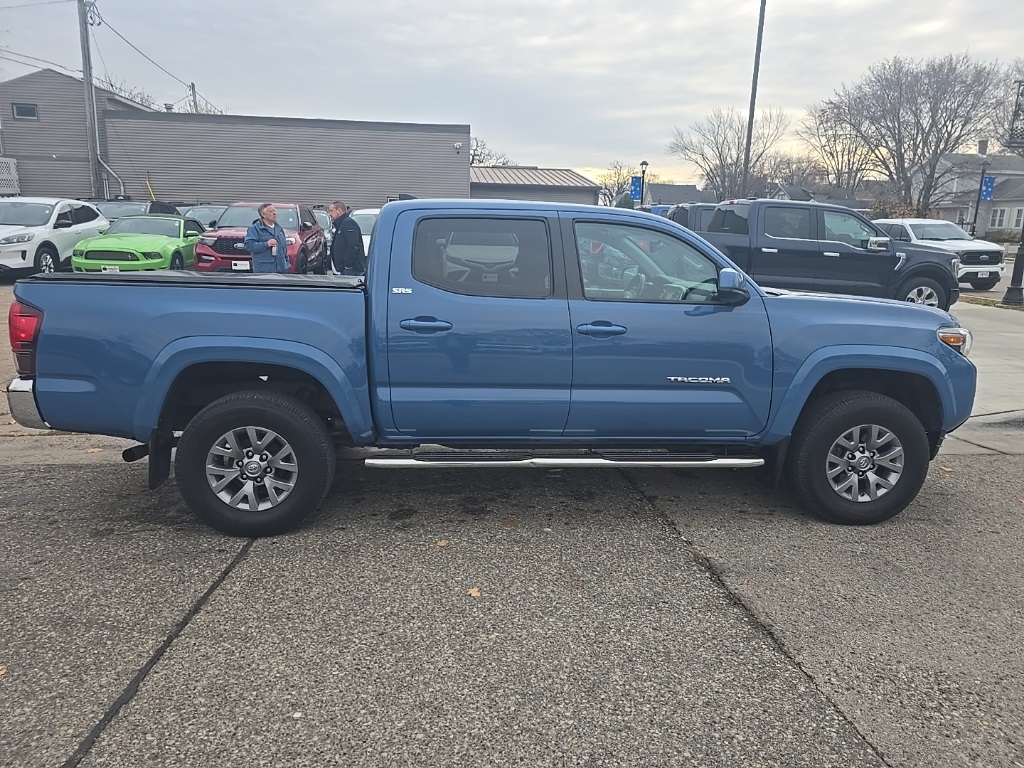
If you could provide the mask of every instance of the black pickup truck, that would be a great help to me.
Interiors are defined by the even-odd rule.
[[[718,205],[705,232],[700,235],[725,254],[760,285],[782,289],[868,296],[910,301],[946,309],[960,298],[957,276],[958,259],[947,251],[909,243],[894,243],[877,225],[850,209],[821,203],[766,199],[727,200]]]

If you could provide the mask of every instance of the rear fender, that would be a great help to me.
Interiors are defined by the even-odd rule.
[[[187,368],[196,364],[212,362],[260,363],[294,368],[316,378],[332,397],[352,437],[358,442],[372,442],[373,432],[366,384],[353,384],[338,362],[317,348],[298,342],[260,338],[204,336],[178,339],[167,345],[155,359],[142,388],[142,393],[135,412],[133,427],[135,437],[144,442],[149,440],[153,430],[157,428],[166,399],[177,377]],[[366,372],[365,361],[355,361],[358,371]]]

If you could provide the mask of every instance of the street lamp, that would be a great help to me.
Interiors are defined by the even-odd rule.
[[[646,172],[649,164],[645,159],[640,164],[641,174],[640,197],[640,206],[644,206],[645,178]]]
[[[979,142],[979,154],[982,158],[981,167],[981,174],[975,207],[971,227],[971,235],[976,235],[976,227],[986,176],[986,172],[990,164],[986,154],[987,150],[987,139],[983,142]]]

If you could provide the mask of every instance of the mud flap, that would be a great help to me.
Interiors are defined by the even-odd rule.
[[[164,483],[169,477],[171,462],[171,453],[176,441],[171,430],[167,429],[162,425],[152,431],[148,443],[149,466],[148,477],[148,484],[149,490],[154,490]]]
[[[777,444],[763,450],[762,455],[766,463],[755,471],[755,479],[764,486],[773,490],[778,489],[781,483],[791,437],[787,437]]]

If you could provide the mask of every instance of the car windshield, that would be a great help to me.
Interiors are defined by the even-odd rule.
[[[949,240],[972,240],[971,235],[951,222],[930,222],[909,225],[916,238],[922,240],[944,241]]]
[[[41,203],[34,203],[15,201],[2,201],[0,205],[0,225],[24,226],[28,227],[41,226],[47,223],[53,211],[53,205]]]
[[[206,224],[217,219],[225,210],[226,206],[194,206],[186,208],[182,215],[187,218],[192,218]]]
[[[378,213],[361,213],[357,212],[352,214],[352,218],[359,227],[362,234],[367,235],[371,234],[376,221],[378,217]]]
[[[106,234],[124,234],[157,235],[172,238],[178,238],[181,222],[169,219],[142,217],[120,218],[108,228]]]
[[[315,209],[313,212],[318,222],[321,226],[325,230],[330,228],[332,223],[329,215],[326,210],[320,209]]]
[[[124,216],[143,214],[147,212],[147,204],[139,202],[128,202],[119,201],[115,202],[102,202],[95,205],[103,215],[108,219],[115,219]]]
[[[216,223],[219,228],[236,227],[248,228],[259,216],[258,205],[233,205],[227,207]],[[298,230],[298,213],[297,208],[290,206],[275,206],[277,213],[277,223],[284,229]]]

